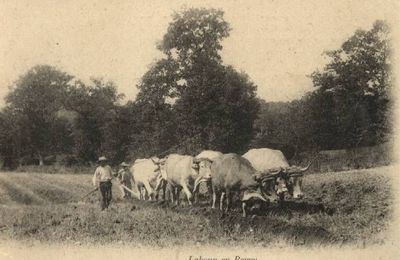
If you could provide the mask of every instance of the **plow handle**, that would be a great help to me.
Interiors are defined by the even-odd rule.
[[[83,200],[85,198],[99,189],[99,187],[97,187],[82,197],[80,200]]]

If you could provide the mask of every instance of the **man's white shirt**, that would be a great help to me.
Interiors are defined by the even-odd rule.
[[[101,167],[103,166],[98,166],[95,171],[93,178],[93,185],[96,186],[100,182],[110,181],[113,177],[114,174],[110,166],[106,165],[108,166]]]

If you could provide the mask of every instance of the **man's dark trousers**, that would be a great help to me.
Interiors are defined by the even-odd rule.
[[[108,207],[111,201],[112,197],[112,185],[111,181],[108,181],[104,182],[100,182],[100,190],[102,197],[102,202],[101,206],[102,210]]]

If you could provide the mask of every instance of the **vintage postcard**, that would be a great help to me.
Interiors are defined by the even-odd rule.
[[[399,2],[395,0],[284,1],[268,0],[185,1],[181,0],[96,1],[4,0],[0,2],[0,201],[0,259],[169,259],[202,260],[321,259],[396,259],[400,258],[399,225],[399,108]]]

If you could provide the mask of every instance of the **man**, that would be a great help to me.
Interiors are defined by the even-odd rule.
[[[118,172],[118,179],[120,183],[130,189],[132,189],[131,178],[132,180],[132,175],[128,167],[129,167],[129,164],[122,162],[120,166],[121,166],[121,168]],[[131,198],[131,196],[130,192],[126,190],[121,186],[120,185],[121,194],[122,198]]]
[[[103,156],[98,159],[98,163],[100,164],[96,169],[93,178],[93,184],[95,187],[99,187],[102,196],[101,209],[103,210],[109,207],[112,197],[112,185],[111,181],[114,175],[114,174],[111,168],[107,163],[107,158]]]

